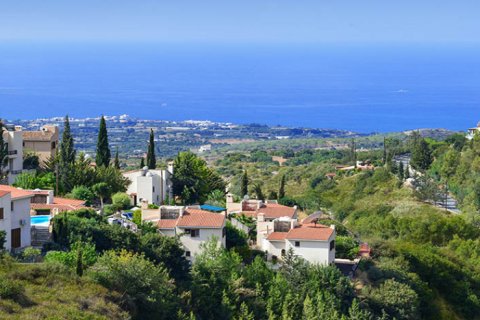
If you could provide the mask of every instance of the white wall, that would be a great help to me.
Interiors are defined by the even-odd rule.
[[[200,245],[208,241],[213,237],[217,238],[220,246],[226,247],[226,237],[222,237],[223,228],[190,228],[193,229],[200,229],[199,237],[192,237],[188,234],[182,235],[180,239],[185,251],[190,251],[191,256],[186,258],[193,261],[195,256],[201,252]],[[176,232],[179,234],[186,232],[183,227],[181,228],[177,228]]]
[[[8,194],[0,198],[0,208],[4,208],[4,218],[0,220],[0,230],[5,231],[6,233],[6,242],[4,246],[6,250],[10,250],[11,248],[11,210],[10,212],[11,207],[10,202],[11,204],[11,196],[12,195]]]
[[[23,170],[23,140],[22,131],[4,131],[3,135],[5,140],[8,144],[8,151],[16,150],[17,154],[8,156],[9,160],[8,161],[8,170],[13,171]],[[8,183],[13,184],[15,180],[17,174],[8,174]]]
[[[334,235],[327,241],[312,241],[300,240],[300,247],[295,247],[295,240],[286,240],[286,251],[292,248],[295,254],[299,256],[312,263],[326,264],[325,265],[333,263],[335,258],[335,249],[330,250],[330,241],[335,239]]]
[[[127,194],[136,193],[137,195],[137,203],[142,199],[147,200],[149,204],[154,204],[161,205],[170,192],[169,188],[170,182],[170,175],[164,170],[147,170],[151,175],[142,176],[142,170],[138,170],[124,173],[124,177],[128,178],[131,182],[127,189]]]
[[[31,230],[30,207],[30,198],[25,198],[23,199],[13,200],[14,204],[14,209],[12,212],[11,229],[21,228],[21,247],[26,247],[31,245]],[[20,220],[25,220],[26,224],[22,226],[20,223]]]
[[[278,256],[276,257],[280,259],[282,258],[282,250],[285,249],[286,243],[285,245],[285,241],[273,241],[263,240],[266,242],[265,247],[266,249],[264,250],[268,251],[269,257],[270,259],[272,255]]]

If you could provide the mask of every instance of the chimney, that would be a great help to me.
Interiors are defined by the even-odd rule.
[[[168,161],[167,167],[167,171],[171,174],[173,175],[174,171],[174,163],[175,162],[171,161],[169,163]]]
[[[141,199],[141,209],[143,210],[147,210],[148,208],[148,201],[143,199]]]
[[[230,193],[229,192],[226,196],[226,202],[227,204],[235,202],[233,200],[233,195]]]
[[[264,213],[258,213],[257,220],[257,222],[263,222],[265,221],[264,217]]]

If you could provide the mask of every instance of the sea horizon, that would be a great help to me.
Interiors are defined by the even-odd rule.
[[[256,123],[274,126],[339,129],[362,133],[402,131],[425,128],[442,128],[459,132],[473,126],[480,120],[480,62],[477,58],[480,51],[480,46],[474,45],[451,46],[410,44],[400,45],[375,44],[364,45],[327,44],[265,45],[159,44],[80,44],[3,43],[0,48],[0,117],[10,119],[30,119],[69,115],[76,118],[97,117],[103,114],[128,114],[135,118],[172,121],[203,120],[241,124]]]

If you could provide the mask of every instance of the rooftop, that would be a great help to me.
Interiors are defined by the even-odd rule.
[[[42,131],[22,131],[23,140],[28,141],[44,141],[48,142],[52,140],[54,138],[55,134],[54,132],[45,130],[40,130]]]
[[[18,188],[6,185],[0,185],[0,193],[1,191],[6,192],[10,192],[11,194],[11,199],[14,200],[25,198],[33,197],[34,195],[32,192]]]
[[[302,240],[323,241],[327,241],[331,237],[334,232],[334,229],[323,225],[316,224],[305,224],[298,227],[294,228],[289,231],[285,239],[294,240]]]
[[[177,219],[162,219],[157,222],[158,228],[163,229],[172,229],[176,227],[183,227],[181,228],[189,227],[212,228],[223,228],[225,221],[225,215],[220,214],[198,209],[186,208],[182,216]]]

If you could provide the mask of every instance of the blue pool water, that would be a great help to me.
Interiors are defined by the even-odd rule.
[[[46,224],[50,221],[51,217],[47,215],[40,215],[38,216],[32,216],[31,219],[31,225],[37,225]]]

